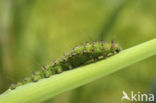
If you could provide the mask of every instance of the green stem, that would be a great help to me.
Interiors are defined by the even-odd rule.
[[[14,90],[8,90],[4,93],[0,95],[0,103],[37,103],[48,99],[57,95],[61,93],[75,88],[95,80],[107,75],[127,66],[135,63],[144,59],[152,56],[156,54],[156,39],[154,39],[149,41],[133,47],[128,49],[124,50],[118,54],[115,55],[105,60],[100,61],[89,65],[80,67],[76,69],[65,72],[64,73],[53,76],[47,79],[43,79],[36,83],[30,83],[23,86],[19,87]]]

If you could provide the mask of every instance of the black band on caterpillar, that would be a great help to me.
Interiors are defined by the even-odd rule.
[[[74,47],[72,50],[72,51],[65,53],[64,56],[54,61],[53,63],[46,66],[43,66],[41,71],[37,72],[34,72],[31,77],[27,78],[24,79],[23,82],[19,82],[10,86],[10,89],[14,89],[19,86],[32,82],[36,82],[44,78],[48,78],[53,75],[62,73],[62,72],[70,70],[80,66],[84,65],[101,60],[102,59],[106,59],[106,58],[116,54],[117,52],[118,54],[121,50],[121,46],[120,48],[119,44],[113,42],[109,43],[102,41],[100,42],[95,42],[89,43],[87,42],[82,45]]]

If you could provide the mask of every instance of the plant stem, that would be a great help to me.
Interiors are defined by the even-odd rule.
[[[36,83],[30,83],[19,87],[14,90],[8,90],[4,93],[0,95],[0,103],[38,103],[42,101],[46,100],[57,95],[61,93],[75,88],[90,82],[96,80],[100,78],[123,68],[127,66],[135,63],[144,59],[152,56],[156,54],[156,39],[154,39],[149,41],[138,45],[128,49],[124,50],[121,52],[120,53],[108,58],[109,59],[104,60],[85,66],[80,67],[76,69],[65,72],[61,74],[56,75],[46,79],[43,79]]]

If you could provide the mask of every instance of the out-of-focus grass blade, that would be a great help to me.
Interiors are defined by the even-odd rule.
[[[121,12],[129,1],[130,0],[120,0],[121,3],[118,4],[118,8],[117,6],[116,8],[108,18],[109,19],[105,21],[107,22],[103,23],[104,25],[103,24],[102,29],[99,35],[99,40],[103,40],[105,37],[106,39],[109,33],[112,29],[115,23],[118,18],[118,16],[119,16]]]

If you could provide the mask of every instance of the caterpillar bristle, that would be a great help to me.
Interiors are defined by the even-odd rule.
[[[62,61],[64,61],[65,63],[66,60],[64,56],[62,59]]]
[[[95,40],[92,44],[92,47],[95,47]]]
[[[92,48],[92,52],[96,51],[94,50],[96,49]]]
[[[56,65],[57,61],[56,59],[53,64]]]
[[[46,70],[47,69],[46,66],[42,66],[42,70]]]
[[[111,44],[111,48],[114,48],[114,41],[112,39]]]
[[[95,63],[97,60],[97,58],[96,58],[93,59]]]
[[[103,52],[105,49],[106,48],[102,48]]]
[[[32,79],[28,77],[26,77],[25,79],[24,77],[23,84],[26,84],[32,81]]]
[[[106,59],[107,57],[107,55],[105,55],[104,54],[103,59]]]
[[[51,70],[47,68],[48,69],[43,69],[42,72],[43,72],[43,76],[46,78],[48,78],[52,75],[52,71]]]
[[[86,50],[83,50],[83,54],[87,53],[86,52]]]
[[[38,80],[42,79],[42,74],[39,72],[34,72],[32,76],[32,80],[33,82],[37,82]]]
[[[101,45],[104,46],[104,41],[101,41]]]
[[[90,43],[88,42],[86,42],[85,45],[85,47]]]
[[[74,53],[72,53],[72,58],[74,55]]]

